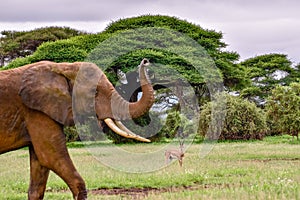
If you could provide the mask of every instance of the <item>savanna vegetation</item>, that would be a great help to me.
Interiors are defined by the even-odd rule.
[[[45,28],[41,28],[30,31],[2,31],[0,41],[0,67],[4,66],[6,62],[10,62],[16,58],[25,57],[34,53],[39,45],[45,42],[55,41],[59,40],[66,39],[76,36],[86,34],[86,33],[73,29],[66,27],[47,27]]]
[[[222,129],[218,138],[222,140],[235,139],[233,140],[243,139],[241,140],[258,139],[262,139],[268,131],[268,127],[266,121],[263,111],[259,108],[254,103],[244,99],[240,97],[235,97],[225,93],[222,93],[220,98],[226,98],[226,107],[222,111],[226,117],[224,123],[223,121]],[[212,107],[218,107],[218,102],[213,101],[205,104],[202,108],[199,125],[200,134],[204,136],[209,132],[209,126],[211,126],[211,119],[212,121],[211,111]],[[219,127],[213,123],[214,128]],[[213,130],[214,134],[218,130]]]
[[[131,188],[149,188],[140,192],[131,192],[140,196],[147,193],[147,199],[296,199],[300,199],[299,154],[299,142],[286,134],[298,137],[300,129],[300,64],[291,63],[287,55],[270,53],[239,61],[239,52],[228,52],[221,32],[203,29],[202,27],[174,17],[146,15],[127,19],[121,19],[108,25],[104,31],[94,34],[89,34],[67,28],[54,27],[25,32],[17,32],[3,31],[0,40],[1,69],[6,70],[42,60],[61,62],[92,61],[101,66],[102,61],[93,57],[99,45],[127,31],[149,28],[162,28],[183,34],[201,46],[217,68],[223,84],[219,95],[213,97],[204,77],[182,56],[175,53],[185,42],[175,37],[162,43],[160,38],[153,34],[147,35],[147,39],[158,46],[155,48],[143,48],[148,42],[134,37],[121,40],[114,40],[106,47],[108,54],[121,45],[131,44],[136,49],[123,54],[103,68],[109,78],[124,97],[132,101],[137,100],[139,91],[136,68],[142,58],[147,58],[156,65],[149,72],[156,91],[156,102],[154,108],[148,114],[131,122],[125,122],[126,126],[142,135],[144,131],[153,133],[150,138],[154,142],[150,147],[162,146],[177,136],[195,141],[187,151],[182,170],[175,164],[157,172],[137,175],[114,171],[97,163],[83,148],[71,148],[71,154],[84,177],[90,190],[90,199],[119,199],[115,195],[104,196],[96,195],[103,192],[99,189],[127,189],[122,197],[130,199],[135,197],[129,194]],[[0,157],[1,163],[8,163],[0,166],[0,197],[7,199],[25,199],[29,174],[27,152],[22,151],[12,152]],[[55,176],[51,175],[47,189],[46,199],[63,199],[70,198],[69,193],[65,193],[67,186]],[[199,159],[199,150],[206,138],[208,139],[216,133],[221,142],[215,144],[214,149],[203,159]],[[71,146],[82,147],[86,143],[74,142],[80,140],[76,129],[68,127],[64,130]],[[104,127],[104,131],[114,143],[125,143],[133,141],[112,134],[110,128]],[[134,152],[148,146],[141,144],[118,144],[122,148],[127,148]],[[78,127],[87,133],[97,131],[91,126]],[[171,51],[163,47],[177,43],[178,48]],[[223,106],[210,99],[225,99]],[[10,166],[17,162],[20,163],[13,173]],[[162,71],[161,66],[167,66],[168,72]],[[193,98],[188,98],[191,92],[188,87],[192,88]],[[223,116],[225,120],[218,120],[218,116]],[[93,136],[86,135],[91,140],[95,140]],[[120,80],[125,79],[130,86]],[[174,71],[182,76],[176,77]],[[152,122],[151,128],[145,126]],[[191,111],[183,115],[186,109]],[[103,55],[105,59],[111,55]],[[212,110],[219,110],[214,114]],[[5,67],[4,62],[8,63]]]
[[[78,143],[69,143],[69,149],[72,159],[85,180],[89,190],[87,198],[92,200],[101,199],[195,199],[300,199],[299,141],[293,140],[287,136],[276,136],[274,137],[267,137],[263,140],[216,143],[212,151],[203,158],[198,157],[203,144],[193,144],[187,151],[183,161],[183,165],[181,169],[176,161],[166,168],[149,173],[127,173],[107,167],[100,162],[85,148],[78,148]],[[0,188],[0,199],[26,200],[29,180],[29,157],[27,149],[7,153],[5,156],[0,156]],[[67,186],[61,179],[51,172],[46,189],[45,200],[63,200],[72,198]],[[159,149],[166,144],[158,143],[150,144],[134,144],[118,145],[118,147],[129,152],[138,152]],[[106,148],[110,144],[100,143],[98,148]],[[161,159],[164,156],[162,152]]]
[[[287,55],[279,54],[272,54],[257,56],[238,63],[239,56],[237,52],[226,52],[222,33],[204,29],[199,26],[174,17],[146,15],[127,19],[121,19],[108,25],[104,31],[96,34],[88,34],[67,28],[53,27],[26,32],[20,32],[2,31],[0,54],[8,61],[14,59],[3,69],[8,69],[43,60],[49,60],[57,62],[67,62],[82,61],[90,59],[98,45],[124,31],[152,27],[161,27],[187,35],[203,47],[218,69],[223,80],[225,91],[239,94],[239,97],[228,96],[227,115],[224,130],[220,137],[224,139],[244,139],[257,138],[262,139],[264,135],[287,134],[298,135],[298,121],[299,112],[296,108],[300,107],[297,94],[294,90],[299,80],[299,65],[295,65],[289,60]],[[180,104],[193,104],[193,102],[184,102],[185,96],[184,87],[178,92],[168,89],[176,86],[182,77],[193,89],[200,109],[194,108],[201,116],[199,133],[203,136],[211,117],[209,109],[211,105],[210,98],[210,92],[204,79],[187,60],[173,52],[163,49],[160,45],[177,42],[180,48],[180,42],[170,38],[165,44],[160,44],[159,36],[148,34],[146,38],[156,44],[157,48],[138,49],[120,56],[106,67],[106,72],[109,78],[124,95],[124,97],[133,101],[137,99],[139,89],[132,91],[118,83],[120,72],[130,74],[127,81],[136,84],[130,87],[138,88],[135,80],[137,75],[133,71],[142,58],[147,57],[151,62],[167,66],[183,76],[173,78],[167,77],[161,78],[154,86],[159,97],[157,103],[162,110],[168,110],[169,115],[164,122],[156,122],[167,124],[162,128],[158,127],[157,134],[152,137],[155,141],[174,136],[180,125],[181,121],[176,114],[180,108]],[[143,41],[136,38],[125,39],[124,43],[128,42],[133,46],[144,46]],[[287,96],[279,101],[290,101],[283,104],[276,100],[279,96],[294,92],[294,97],[287,100]],[[151,120],[148,115],[134,122],[143,126]],[[111,52],[120,45],[117,41],[106,49]],[[155,84],[155,76],[159,75],[160,71],[152,71],[152,79]],[[73,130],[66,134],[71,134],[69,138],[78,139]],[[160,115],[156,108],[156,113],[152,113],[153,118],[157,119]],[[117,142],[127,141],[120,138],[111,138]],[[101,61],[97,58],[91,61],[101,65]],[[282,107],[285,105],[293,105],[293,109]],[[291,130],[282,127],[289,126],[293,123]],[[277,123],[279,119],[285,123]],[[278,112],[283,109],[285,114]],[[184,120],[186,124],[188,120]]]

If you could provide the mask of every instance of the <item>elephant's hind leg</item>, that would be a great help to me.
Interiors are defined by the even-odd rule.
[[[67,150],[66,146],[66,142],[62,127],[57,123],[46,115],[42,113],[33,111],[27,116],[26,120],[27,124],[27,128],[31,139],[35,154],[41,166],[43,166],[53,171],[65,181],[69,187],[73,194],[74,199],[79,200],[85,200],[87,197],[87,193],[84,181],[75,168]]]
[[[49,169],[45,167],[41,166],[41,165],[39,162],[32,146],[29,147],[30,155],[30,186],[28,192],[28,199],[31,200],[38,200],[43,199],[47,181],[49,174]]]

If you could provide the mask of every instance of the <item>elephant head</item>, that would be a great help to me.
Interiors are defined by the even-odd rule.
[[[146,67],[150,64],[147,59],[143,59],[139,66],[139,77],[142,90],[142,97],[136,102],[129,102],[121,97],[103,72],[95,64],[83,62],[71,63],[56,63],[44,61],[30,65],[23,75],[22,80],[22,85],[19,94],[21,97],[23,104],[32,109],[40,111],[44,113],[57,122],[63,125],[73,125],[76,120],[76,116],[94,112],[99,121],[103,121],[116,133],[124,137],[131,138],[141,141],[150,142],[150,140],[139,136],[133,133],[124,126],[120,120],[139,117],[149,110],[154,102],[154,92],[146,72]]]

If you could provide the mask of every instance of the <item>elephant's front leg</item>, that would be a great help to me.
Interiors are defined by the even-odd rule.
[[[65,137],[62,126],[56,122],[46,115],[40,112],[32,111],[26,117],[26,123],[27,129],[31,138],[32,144],[36,157],[41,165],[55,172],[59,176],[67,183],[73,194],[74,199],[79,200],[85,200],[87,197],[87,193],[84,181],[75,168],[67,150]]]
[[[49,174],[49,169],[45,167],[42,166],[39,162],[32,146],[29,147],[30,155],[30,186],[28,192],[28,199],[31,200],[38,200],[43,199],[47,181]]]

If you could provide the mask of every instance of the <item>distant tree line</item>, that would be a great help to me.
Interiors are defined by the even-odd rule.
[[[49,27],[45,28],[41,28],[30,31],[2,31],[0,39],[0,67],[2,67],[6,64],[17,58],[24,57],[33,54],[36,50],[38,46],[45,42],[50,41],[54,41],[71,38],[72,37],[85,34],[84,32],[73,29],[66,27]]]

